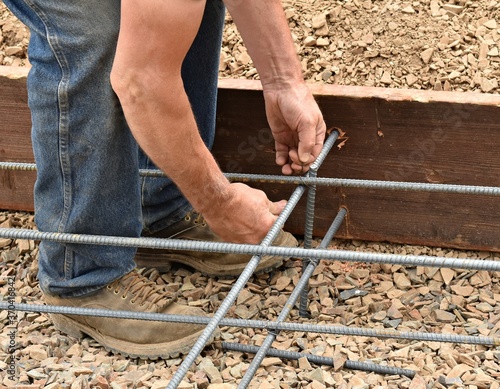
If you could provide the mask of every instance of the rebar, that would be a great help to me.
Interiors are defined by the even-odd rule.
[[[370,329],[333,324],[334,325],[300,323],[294,322],[275,322],[260,320],[250,320],[225,318],[218,322],[220,326],[261,329],[279,331],[303,332],[333,335],[369,337],[387,339],[391,338],[403,340],[454,343],[490,346],[500,346],[500,337],[492,336],[476,336],[418,332],[403,332],[391,329]],[[0,310],[9,310],[30,312],[102,317],[122,319],[127,319],[198,324],[207,324],[213,319],[209,317],[186,315],[177,315],[130,311],[122,311],[88,308],[17,303],[0,302]]]
[[[316,191],[316,184],[308,185],[308,193],[307,198],[305,219],[304,240],[303,245],[305,249],[310,249],[312,246],[312,241],[314,226]],[[340,134],[336,129],[328,138],[322,150],[322,154],[316,159],[310,167],[309,171],[306,175],[306,177],[316,178],[318,170],[321,165],[333,146]],[[299,315],[302,317],[308,317],[307,307],[308,305],[308,293],[309,289],[308,285],[305,285],[300,295],[299,310]],[[302,271],[306,271],[305,270],[310,261],[309,259],[304,258],[302,262]]]
[[[387,181],[375,180],[349,179],[321,177],[296,177],[276,175],[250,174],[240,173],[225,173],[225,175],[230,181],[272,183],[298,185],[311,185],[315,184],[320,186],[383,190],[406,191],[448,193],[477,195],[500,196],[500,187],[465,185],[422,183],[418,182]],[[32,171],[36,170],[36,164],[24,163],[0,162],[0,170],[13,170]],[[140,169],[138,173],[142,176],[157,177],[164,177],[165,175],[161,170],[147,169]]]
[[[167,389],[175,389],[183,379],[190,367],[201,352],[203,348],[212,335],[219,324],[236,299],[248,280],[253,274],[260,260],[261,255],[254,255],[249,262],[224,300],[191,350],[179,367],[167,386]],[[305,186],[298,186],[290,197],[287,204],[270,230],[264,239],[261,243],[261,247],[267,247],[272,243],[287,219],[305,191]]]
[[[278,323],[283,322],[289,315],[298,298],[301,296],[302,292],[308,285],[309,280],[318,264],[319,260],[309,260],[307,265],[302,274],[296,286],[289,297],[277,319]],[[255,374],[262,361],[265,357],[268,349],[269,349],[276,338],[278,331],[270,331],[254,358],[247,371],[240,382],[238,388],[246,389]],[[318,249],[324,249],[330,244],[331,240],[343,221],[347,211],[342,207],[331,225],[325,237],[320,244]]]
[[[415,376],[416,372],[412,370],[378,364],[371,362],[365,362],[346,360],[342,366],[347,369],[374,372],[379,374],[398,375],[405,376],[411,378]],[[308,361],[319,365],[334,366],[334,359],[330,357],[320,356],[312,354],[281,350],[270,348],[265,355],[279,358],[297,360],[305,357]],[[221,344],[222,348],[229,351],[233,351],[256,354],[259,349],[257,346],[235,343],[223,342]]]
[[[48,232],[11,228],[0,228],[0,237],[12,239],[41,240],[63,243],[70,243],[102,245],[121,247],[145,247],[159,249],[186,250],[237,254],[260,255],[269,255],[286,257],[319,259],[352,262],[359,262],[413,266],[455,268],[473,270],[500,271],[500,261],[425,256],[356,252],[340,250],[308,250],[301,248],[271,246],[267,247],[256,245],[215,242],[189,241],[178,239],[139,238],[105,236]]]

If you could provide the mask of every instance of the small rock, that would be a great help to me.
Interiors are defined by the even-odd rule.
[[[448,378],[441,375],[440,377],[439,375],[438,382],[441,384],[447,386],[452,386],[456,385],[460,386],[463,385],[463,381],[459,378],[458,377],[454,378]]]
[[[287,8],[285,11],[285,15],[286,19],[290,19],[294,17],[296,13],[296,12],[295,8]]]
[[[280,358],[276,357],[267,357],[269,358],[264,358],[262,361],[261,366],[266,367],[280,365],[282,364],[282,360]]]
[[[204,366],[203,370],[209,379],[211,383],[223,383],[223,380],[219,371],[215,366]]]
[[[476,305],[476,309],[477,309],[482,312],[486,313],[493,312],[494,310],[494,308],[489,304],[485,302],[482,302]]]
[[[472,286],[468,285],[464,286],[454,285],[450,287],[452,291],[456,294],[461,296],[468,297],[473,293],[474,289]]]
[[[453,269],[445,268],[441,268],[440,271],[444,281],[446,285],[449,285],[451,281],[456,274],[454,270]]]
[[[412,74],[408,74],[406,77],[406,81],[408,86],[411,86],[415,84],[418,80],[418,78]]]
[[[83,350],[82,346],[78,343],[75,343],[74,345],[69,348],[66,352],[66,355],[70,357],[73,356],[81,357]]]
[[[22,47],[12,46],[10,47],[6,47],[5,50],[5,54],[9,56],[13,56],[22,53],[23,51]]]
[[[484,76],[481,80],[481,85],[480,83],[481,89],[482,91],[486,93],[490,92],[497,87],[498,87],[498,81],[496,80],[490,80],[485,77]]]
[[[426,64],[428,64],[430,61],[432,57],[434,52],[434,48],[429,48],[425,50],[420,54],[421,56],[422,61]]]
[[[330,44],[329,40],[325,38],[319,37],[316,42],[316,46],[321,46],[319,47],[328,46]]]
[[[409,288],[410,286],[411,288],[411,282],[407,276],[405,274],[397,272],[398,273],[394,273],[394,282],[397,287],[404,290]]]
[[[420,376],[419,375],[415,375],[415,376],[412,380],[408,389],[427,389],[426,383],[424,379]]]
[[[491,30],[497,29],[498,26],[496,21],[495,19],[491,19],[489,20],[483,24],[483,26],[488,28],[489,29],[493,29]]]
[[[394,303],[393,303],[389,309],[387,311],[387,316],[392,319],[399,319],[403,318],[403,315],[399,310]]]
[[[469,366],[465,364],[459,364],[454,367],[451,370],[447,375],[446,377],[449,378],[458,378],[462,376],[465,372],[472,370],[472,367]]]
[[[326,25],[327,24],[326,15],[324,14],[319,14],[321,15],[317,15],[312,18],[312,28],[314,29],[318,29]]]
[[[304,40],[304,45],[307,47],[315,46],[316,44],[316,39],[312,36],[307,36]]]
[[[298,359],[299,367],[302,370],[309,370],[312,368],[309,361],[306,357],[302,357]]]
[[[403,13],[410,14],[414,14],[415,12],[415,11],[412,6],[408,6],[406,7],[401,10]]]
[[[463,11],[464,7],[460,5],[450,4],[443,4],[442,8],[456,15],[460,14]]]
[[[390,71],[386,70],[383,74],[380,80],[381,83],[388,85],[392,83],[392,79]]]
[[[432,312],[435,318],[435,320],[439,322],[450,323],[454,322],[456,320],[456,316],[453,314],[449,312],[438,309]]]
[[[371,320],[375,322],[379,322],[383,321],[386,317],[387,315],[386,311],[380,311],[376,313],[371,317]]]
[[[34,359],[38,361],[42,361],[48,358],[48,355],[44,348],[44,346],[38,345],[32,345],[27,348],[30,358]]]
[[[349,290],[345,290],[340,293],[339,297],[344,301],[354,297],[360,297],[365,296],[369,293],[367,291],[359,289],[351,289]]]

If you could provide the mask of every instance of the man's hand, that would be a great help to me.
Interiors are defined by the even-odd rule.
[[[225,204],[220,207],[213,207],[205,212],[203,214],[211,228],[224,240],[237,243],[245,243],[258,244],[264,238],[282,210],[285,208],[286,201],[273,202],[269,200],[264,192],[240,183],[233,183],[229,185],[230,196],[230,200]]]
[[[281,0],[254,0],[250,1],[232,0],[224,0],[242,36],[249,53],[259,73],[264,92],[267,116],[275,139],[277,164],[281,166],[284,174],[301,173],[306,172],[321,150],[326,130],[322,115],[314,99],[303,80],[302,71],[282,5]]]
[[[305,83],[298,82],[287,87],[269,88],[264,87],[264,93],[267,117],[275,140],[276,154],[276,163],[282,167],[282,173],[288,175],[293,173],[302,174],[308,171],[310,166],[320,153],[325,138],[326,126],[319,108]]]

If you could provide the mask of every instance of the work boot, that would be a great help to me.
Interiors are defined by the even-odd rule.
[[[82,338],[85,334],[91,337],[101,344],[107,350],[133,358],[153,359],[162,358],[172,358],[188,353],[206,326],[196,324],[165,322],[59,314],[51,314],[51,319],[57,329],[73,337]],[[95,293],[82,297],[64,298],[48,295],[44,295],[46,304],[60,306],[69,306],[81,308],[88,308],[105,309],[117,311],[124,310],[128,311],[186,315],[207,316],[201,309],[175,303],[176,296],[159,285],[147,279],[134,270]]]
[[[156,268],[161,272],[166,272],[170,270],[172,262],[186,265],[208,276],[228,277],[239,276],[251,258],[250,255],[223,253],[207,253],[199,251],[171,250],[144,248],[139,248],[134,259],[138,267]],[[201,214],[191,211],[180,221],[148,237],[182,239],[196,241],[224,242],[208,225]],[[285,258],[273,256],[262,256],[255,273],[260,273],[269,271],[280,266]],[[297,247],[297,241],[291,234],[281,230],[272,244],[275,246]]]

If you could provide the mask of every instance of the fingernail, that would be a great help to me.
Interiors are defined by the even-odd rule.
[[[310,153],[304,153],[306,154],[302,154],[301,158],[300,156],[300,161],[303,163],[308,163],[311,155]]]

